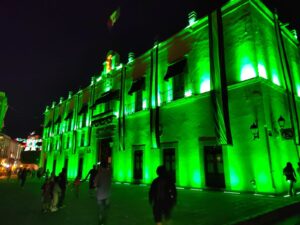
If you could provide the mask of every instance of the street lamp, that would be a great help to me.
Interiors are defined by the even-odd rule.
[[[283,116],[280,116],[278,120],[279,127],[282,129],[284,128],[285,124],[285,120]]]
[[[253,139],[253,140],[258,139],[259,139],[259,131],[258,127],[257,122],[254,122],[250,127],[251,133],[252,131]]]

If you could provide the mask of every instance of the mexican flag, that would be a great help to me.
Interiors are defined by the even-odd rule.
[[[110,16],[107,23],[108,28],[111,29],[117,21],[120,16],[120,7],[114,11],[113,12]]]

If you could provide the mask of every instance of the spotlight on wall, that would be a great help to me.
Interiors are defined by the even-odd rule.
[[[253,123],[250,127],[251,132],[253,136],[253,140],[258,139],[259,139],[259,131],[258,127],[257,123],[258,125],[257,121]]]

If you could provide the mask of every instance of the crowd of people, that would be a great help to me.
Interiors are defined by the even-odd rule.
[[[81,183],[89,179],[89,192],[91,197],[96,197],[98,208],[98,221],[100,225],[103,225],[107,223],[108,211],[110,203],[112,176],[111,167],[103,161],[98,168],[94,165],[83,180],[79,174],[70,184],[76,198],[79,198],[79,192]],[[167,222],[171,219],[171,212],[176,203],[177,194],[174,181],[172,180],[164,166],[158,166],[157,171],[158,178],[154,179],[149,190],[149,203],[151,206],[154,220],[157,225],[162,225],[164,221]],[[45,172],[45,180],[42,186],[42,210],[44,213],[51,212],[56,212],[59,208],[63,207],[65,192],[68,185],[66,173],[66,169],[64,167],[57,177],[53,173],[48,177],[49,171]]]
[[[79,195],[81,183],[88,179],[89,184],[88,186],[89,192],[91,197],[96,197],[98,208],[98,212],[99,224],[103,225],[106,224],[110,200],[112,176],[111,167],[103,161],[98,168],[95,164],[88,172],[83,180],[79,174],[74,180],[68,184],[67,177],[67,171],[64,167],[57,177],[53,172],[50,176],[49,170],[44,171],[42,168],[36,174],[38,178],[44,177],[45,179],[42,185],[42,212],[55,212],[64,206],[65,193],[68,185],[70,185],[76,198],[79,198]],[[156,225],[167,224],[171,217],[171,213],[176,203],[177,197],[177,193],[174,181],[169,174],[165,166],[162,165],[157,168],[156,172],[158,176],[152,182],[150,186],[148,198],[152,209],[153,218]],[[295,195],[295,187],[296,177],[300,175],[300,162],[298,162],[298,167],[294,169],[291,162],[287,162],[286,166],[283,169],[283,173],[288,183],[288,193],[291,197]],[[18,177],[21,187],[24,187],[27,175],[31,172],[25,168],[18,170]]]

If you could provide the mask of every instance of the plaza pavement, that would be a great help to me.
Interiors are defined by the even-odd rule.
[[[182,189],[178,189],[178,198],[177,205],[173,212],[173,216],[172,225],[227,225],[274,224],[288,216],[287,211],[298,210],[299,208],[300,195],[292,198],[288,198],[281,196],[274,196],[230,193]],[[65,202],[65,207],[56,212],[50,213],[41,213],[41,187],[42,181],[35,178],[29,178],[22,189],[15,178],[8,182],[6,179],[0,179],[0,224],[7,225],[97,225],[97,207],[95,198],[91,198],[88,194],[88,186],[87,182],[82,184],[78,200],[72,190],[72,186],[68,186]],[[148,203],[148,194],[149,186],[143,186],[124,184],[113,184],[111,202],[108,225],[154,225],[150,207]]]

